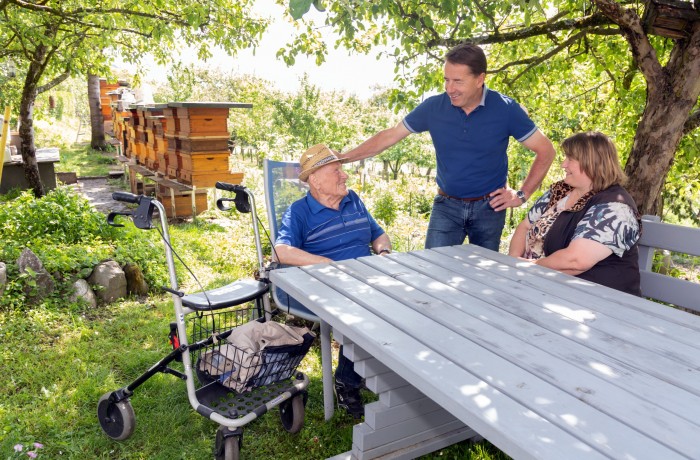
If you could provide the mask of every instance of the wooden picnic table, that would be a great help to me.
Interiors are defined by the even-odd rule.
[[[340,339],[379,400],[368,405],[364,422],[354,427],[352,450],[336,458],[376,458],[394,451],[409,459],[446,444],[429,442],[462,431],[447,441],[453,442],[470,437],[469,427],[515,459],[700,459],[700,317],[639,298],[472,245],[464,245],[277,270],[271,273],[271,280],[329,324]],[[452,419],[450,428],[435,432],[444,419],[438,410]]]

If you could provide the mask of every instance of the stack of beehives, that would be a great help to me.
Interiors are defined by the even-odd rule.
[[[240,183],[243,177],[243,173],[231,173],[229,164],[230,152],[228,148],[229,131],[227,125],[229,108],[250,108],[250,104],[203,102],[181,102],[179,103],[169,103],[164,112],[166,119],[165,136],[167,141],[168,157],[167,175],[185,184],[200,187],[213,187],[217,181]]]

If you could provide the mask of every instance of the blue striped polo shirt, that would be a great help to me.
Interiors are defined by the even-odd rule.
[[[309,193],[303,198],[296,201],[288,208],[283,217],[275,244],[284,244],[301,249],[309,253],[326,257],[336,261],[356,258],[370,255],[370,243],[385,232],[372,217],[359,197],[354,191],[349,190],[347,195],[343,198],[337,210],[326,207],[321,204]]]
[[[462,108],[453,106],[446,93],[429,97],[405,117],[403,123],[411,133],[429,131],[436,151],[436,183],[448,195],[465,198],[483,196],[505,185],[508,172],[508,163],[507,150],[510,136],[522,143],[536,132],[537,127],[520,105],[512,99],[498,92],[484,87],[481,103],[474,111],[467,115]]]

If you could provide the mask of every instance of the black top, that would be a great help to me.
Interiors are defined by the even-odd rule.
[[[576,276],[609,287],[641,297],[638,257],[638,243],[635,243],[629,250],[625,251],[621,257],[613,254],[600,261],[588,270]],[[613,202],[618,202],[626,204],[632,208],[638,217],[638,212],[635,202],[625,189],[618,185],[613,185],[607,189],[593,195],[579,211],[562,212],[552,225],[544,241],[544,252],[546,257],[556,251],[567,247],[570,243],[579,222],[590,208],[597,204]],[[637,218],[641,229],[641,219]]]

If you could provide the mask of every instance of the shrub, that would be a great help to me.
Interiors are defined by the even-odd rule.
[[[0,301],[0,308],[13,309],[22,308],[24,298],[21,293],[21,282],[16,263],[23,248],[29,248],[39,257],[45,268],[57,278],[57,292],[64,296],[74,278],[88,276],[96,264],[105,259],[112,258],[122,265],[130,261],[140,266],[150,287],[163,284],[167,277],[162,249],[151,242],[156,234],[138,230],[131,223],[120,229],[109,226],[104,215],[94,210],[87,200],[66,187],[58,187],[37,200],[30,191],[22,192],[13,199],[6,202],[0,209],[0,227],[4,242],[0,249],[0,259],[6,263],[8,268],[8,284],[6,292]]]
[[[391,225],[397,217],[397,205],[392,193],[388,191],[383,191],[374,199],[374,208],[371,213],[375,219],[380,220],[387,226]]]

